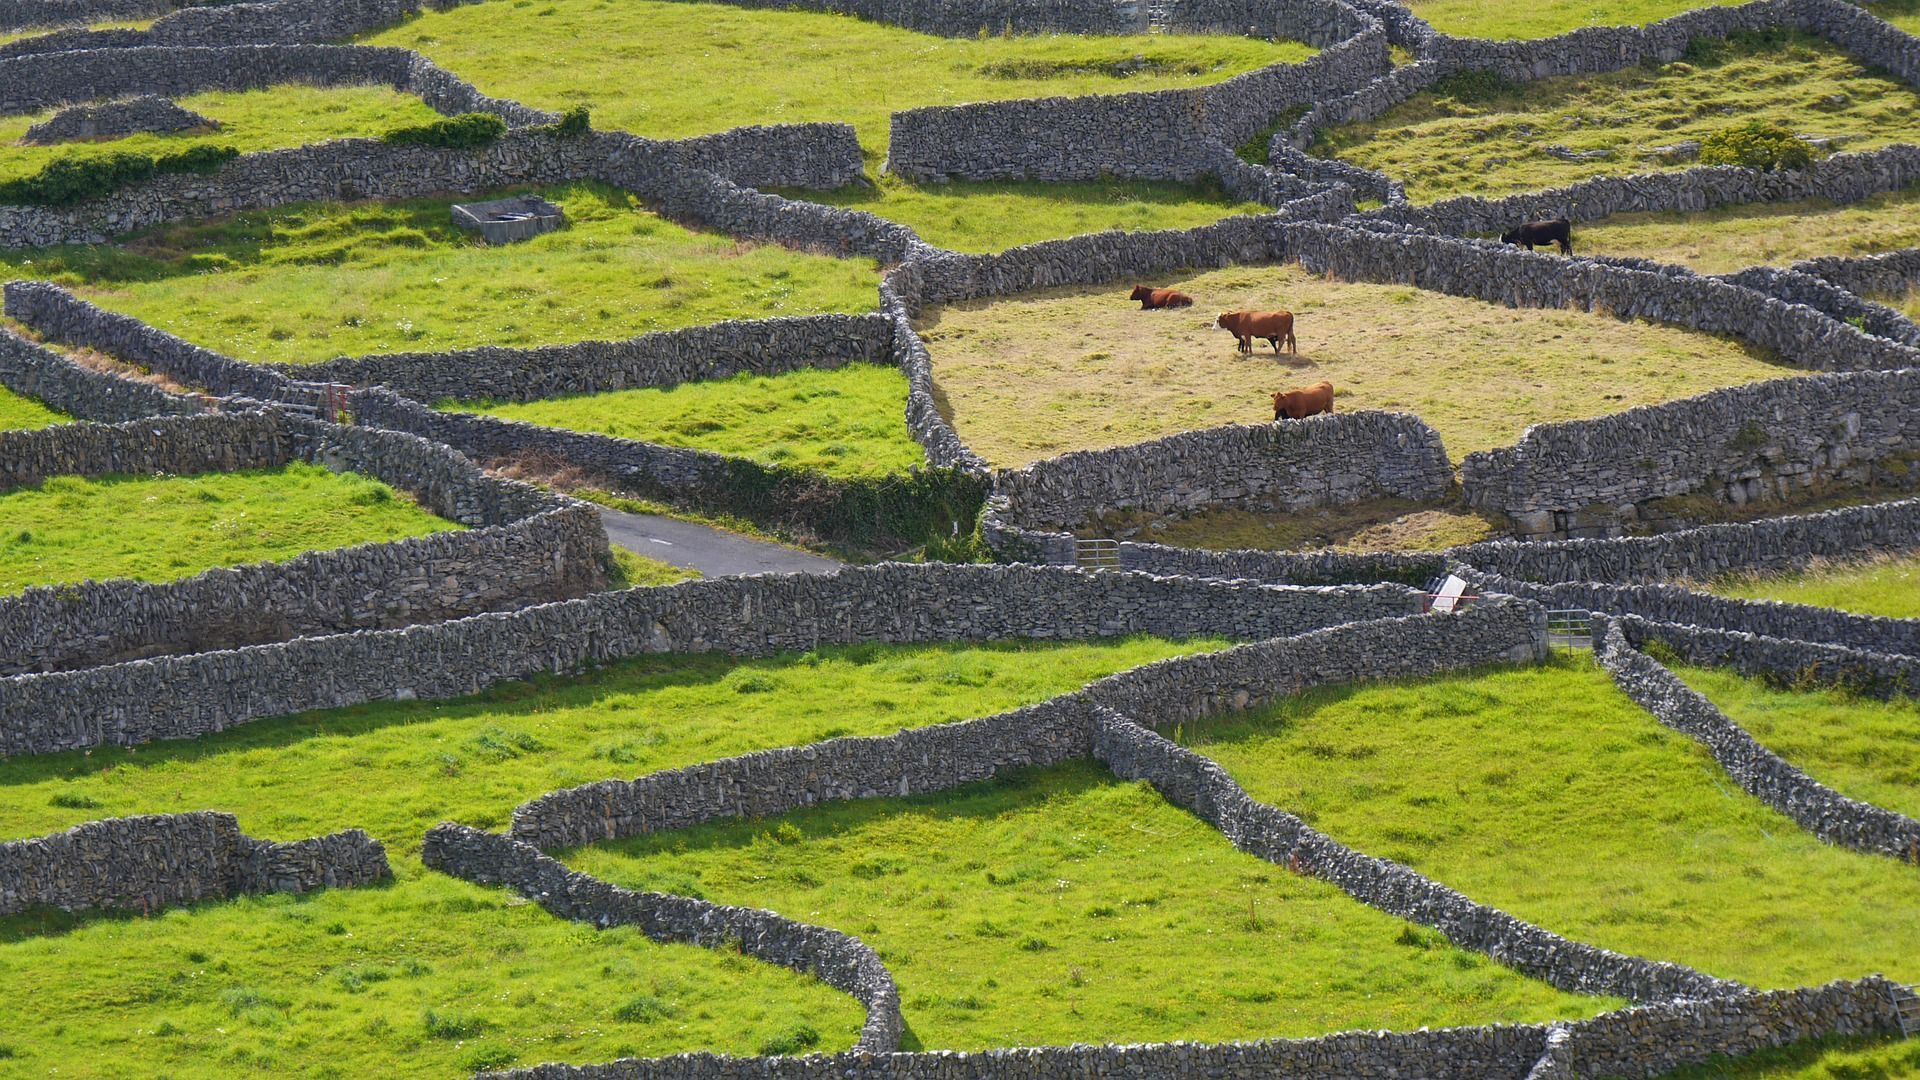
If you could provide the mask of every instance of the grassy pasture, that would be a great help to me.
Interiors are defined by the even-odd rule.
[[[0,494],[0,596],[32,586],[121,578],[161,582],[190,576],[213,567],[288,559],[303,552],[415,537],[461,527],[432,515],[381,481],[296,462],[281,468],[188,476],[52,477],[33,488],[19,488]]]
[[[1197,299],[1191,309],[1143,312],[1126,300],[1127,284],[1042,290],[1014,298],[952,305],[926,313],[921,322],[947,413],[970,446],[995,465],[1017,466],[1072,450],[1115,446],[1223,424],[1271,422],[1271,392],[1328,378],[1337,386],[1337,408],[1414,412],[1440,432],[1452,456],[1512,443],[1532,423],[1600,415],[1801,371],[1769,362],[1736,343],[1674,328],[1575,311],[1524,310],[1400,286],[1332,282],[1291,265],[1231,268],[1153,284],[1180,288]],[[1298,317],[1299,355],[1275,358],[1264,341],[1254,358],[1240,357],[1230,334],[1213,326],[1217,311],[1239,308],[1290,308]]]
[[[1864,68],[1838,48],[1803,34],[1776,34],[1700,45],[1689,59],[1656,68],[1636,67],[1600,75],[1546,79],[1519,86],[1490,88],[1466,79],[1422,93],[1374,120],[1325,130],[1313,151],[1378,170],[1405,183],[1409,197],[1421,203],[1461,194],[1496,195],[1559,186],[1594,177],[1690,167],[1691,162],[1661,163],[1650,151],[1756,119],[1779,123],[1804,136],[1844,138],[1844,150],[1859,151],[1920,139],[1920,93]],[[1545,152],[1554,145],[1576,152],[1609,151],[1606,158],[1581,162],[1563,161]]]
[[[1113,179],[1090,183],[966,182],[920,185],[883,173],[873,186],[854,186],[831,191],[787,191],[793,197],[866,211],[913,228],[928,244],[965,252],[994,252],[1025,244],[1103,231],[1184,229],[1210,224],[1228,215],[1270,213],[1272,208],[1256,203],[1236,203],[1214,186]]]
[[[46,146],[20,144],[28,128],[51,117],[58,109],[0,118],[0,180],[30,175],[55,160],[83,160],[117,153],[172,154],[197,146],[231,146],[247,153],[298,146],[333,139],[377,136],[391,128],[430,122],[442,117],[416,97],[385,87],[348,86],[327,88],[294,83],[253,91],[204,93],[176,99],[181,106],[222,124],[218,130],[193,130],[170,134],[141,133],[113,139],[64,142]]]
[[[1527,39],[1553,36],[1586,26],[1646,25],[1700,7],[1730,5],[1741,0],[1546,0],[1522,5],[1493,0],[1411,0],[1408,6],[1437,30],[1455,36],[1503,39]]]
[[[1920,703],[1911,698],[1881,701],[1831,689],[1781,690],[1728,670],[1680,666],[1674,671],[1768,748],[1841,793],[1911,816],[1920,816]]]
[[[925,462],[924,450],[906,431],[904,419],[907,382],[898,369],[886,365],[854,364],[831,370],[805,370],[770,376],[744,374],[722,380],[521,402],[463,404],[442,406],[571,430],[708,450],[843,476],[876,476],[898,473]]]
[[[1920,0],[1884,0],[1884,2],[1866,5],[1870,11],[1910,34],[1920,35]]]
[[[877,282],[872,261],[829,257],[692,232],[644,210],[625,192],[581,183],[547,191],[569,217],[561,230],[506,247],[490,248],[450,223],[449,198],[362,204],[306,204],[157,229],[112,245],[0,252],[0,272],[66,283],[96,302],[240,359],[299,363],[367,353],[440,350],[486,345],[523,346],[623,337],[727,319],[872,310]]]
[[[1212,83],[1273,63],[1303,61],[1315,51],[1303,44],[1221,35],[1143,35],[1120,37],[1057,35],[943,38],[833,14],[746,9],[723,4],[639,0],[615,5],[607,0],[498,1],[427,14],[359,39],[366,43],[410,47],[494,95],[553,110],[589,105],[597,127],[662,138],[694,136],[741,125],[827,121],[853,124],[872,163],[884,157],[891,113],[912,107],[1022,98],[1141,91]]]
[[[1636,955],[1674,961],[1761,987],[1795,986],[1876,972],[1911,983],[1920,975],[1920,925],[1910,915],[1920,901],[1920,877],[1909,864],[1829,846],[1739,789],[1697,743],[1659,725],[1585,658],[1536,667],[1492,670],[1431,680],[1324,689],[1196,732],[1197,749],[1218,761],[1257,798],[1297,814],[1359,850],[1405,863],[1473,897],[1574,939]]]
[[[1824,256],[1861,256],[1920,245],[1920,188],[1908,188],[1842,206],[1823,200],[1721,207],[1710,211],[1624,214],[1576,226],[1572,237],[1578,253],[1613,256],[1636,256],[1683,265],[1705,274],[1727,273],[1755,265],[1781,265]]]
[[[1920,1040],[1890,1038],[1828,1039],[1806,1041],[1732,1060],[1720,1059],[1664,1074],[1661,1080],[1892,1080],[1920,1076]]]
[[[929,797],[863,801],[580,849],[567,856],[569,865],[622,884],[765,908],[853,933],[881,952],[899,981],[903,1009],[914,1044],[932,1049],[1312,1035],[1355,1028],[1395,1029],[1584,1016],[1621,1004],[1613,999],[1566,995],[1350,899],[1333,887],[1237,852],[1216,830],[1165,801],[1145,783],[1121,783],[1094,763],[1075,763]]]
[[[390,888],[244,900],[141,921],[36,915],[0,921],[0,989],[28,1011],[0,1039],[19,1060],[108,1077],[166,1067],[201,1076],[244,1069],[326,1076],[385,1072],[399,1062],[424,1075],[467,1075],[481,1063],[601,1060],[709,1048],[743,1053],[848,1047],[861,1020],[850,998],[772,967],[706,950],[656,947],[628,930],[605,934],[559,921],[501,890],[480,890],[424,870],[416,859],[420,835],[443,818],[502,829],[513,805],[549,790],[613,776],[632,776],[759,749],[982,716],[1060,694],[1115,670],[1224,643],[1135,638],[1094,642],[836,648],[749,662],[717,656],[645,657],[570,678],[539,677],[452,702],[392,702],[259,722],[201,740],[17,759],[0,771],[0,838],[39,835],[103,817],[216,808],[235,813],[249,834],[285,840],[359,825],[386,843],[399,881]]]
[[[589,1063],[632,1054],[711,1050],[748,1054],[797,1046],[810,1036],[819,1049],[846,1049],[856,1037],[863,1014],[852,998],[800,974],[721,951],[655,944],[630,927],[601,932],[557,919],[505,890],[481,888],[410,865],[397,866],[398,881],[389,887],[254,897],[163,912],[151,918],[26,916],[0,920],[0,987],[13,1003],[0,1047],[6,1074],[90,1077],[268,1075],[466,1077],[478,1069],[558,1060]]]
[[[34,399],[27,397],[0,386],[0,430],[15,430],[40,428],[72,419]]]
[[[1920,556],[1878,558],[1850,563],[1818,565],[1800,573],[1737,576],[1708,584],[1708,590],[1720,595],[1746,599],[1767,599],[1835,608],[1859,614],[1901,618],[1920,618]]]
[[[0,46],[29,38],[42,36],[62,30],[75,29],[86,29],[99,31],[119,29],[144,29],[150,26],[154,19],[107,22],[89,24],[84,26],[38,27],[4,31],[0,31]]]

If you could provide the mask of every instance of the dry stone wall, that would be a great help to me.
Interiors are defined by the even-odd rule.
[[[1905,315],[1884,305],[1866,300],[1821,278],[1790,268],[1754,267],[1737,273],[1720,275],[1720,280],[1775,296],[1788,303],[1805,305],[1843,322],[1851,323],[1866,332],[1911,347],[1920,345],[1920,327]]]
[[[499,682],[653,653],[708,652],[760,656],[837,644],[992,640],[1006,638],[1088,639],[1138,633],[1175,637],[1209,634],[1261,640],[1309,627],[1417,609],[1418,595],[1403,589],[1401,601],[1370,592],[1278,590],[1139,575],[1097,575],[1062,569],[886,563],[828,575],[760,575],[597,594],[580,599],[394,630],[368,630],[70,671],[0,678],[0,754],[37,753],[199,736],[267,717],[388,699],[447,698],[473,693]]]
[[[824,315],[753,320],[730,320],[704,326],[645,334],[619,341],[593,341],[528,348],[488,346],[434,353],[393,353],[295,365],[270,365],[290,378],[333,383],[381,386],[419,402],[490,400],[528,401],[574,394],[590,394],[726,378],[741,373],[764,375],[805,369],[834,368],[850,362],[886,363],[892,351],[894,323],[883,315]]]
[[[0,843],[0,917],[43,905],[70,912],[97,910],[132,910],[149,913],[165,908],[259,892],[305,892],[324,887],[350,887],[374,884],[392,877],[383,846],[358,828],[289,844],[263,841],[242,834],[232,814],[205,811],[181,814],[140,816],[88,822],[58,834]]]
[[[1623,691],[1665,725],[1700,742],[1744,790],[1829,843],[1920,863],[1920,821],[1844,796],[1819,783],[1766,748],[1661,664],[1629,645],[1621,628],[1603,617],[1595,617],[1596,658]]]
[[[1779,602],[1729,599],[1669,584],[1617,585],[1594,582],[1528,583],[1480,570],[1464,563],[1454,563],[1450,570],[1480,590],[1521,596],[1555,609],[1638,615],[1651,620],[1718,629],[1743,631],[1792,640],[1827,643],[1875,652],[1920,656],[1920,619],[1898,619],[1848,614],[1834,609]]]
[[[1686,1064],[1829,1036],[1842,1038],[1898,1031],[1891,998],[1892,982],[1871,978],[1802,989],[1729,996],[1615,1011],[1586,1020],[1552,1025],[1504,1025],[1405,1032],[1349,1032],[1313,1038],[1230,1042],[1052,1047],[883,1054],[863,1052],[755,1059],[700,1053],[587,1065],[548,1064],[483,1074],[492,1080],[732,1080],[749,1075],[767,1080],[974,1080],[988,1076],[1024,1080],[1132,1076],[1240,1080],[1281,1076],[1296,1080],[1350,1080],[1355,1077],[1419,1076],[1428,1080],[1568,1080],[1601,1076],[1651,1078]]]
[[[47,120],[29,127],[21,141],[28,144],[45,145],[78,139],[115,138],[142,132],[167,133],[198,128],[218,128],[218,123],[181,107],[166,98],[150,95],[141,95],[130,99],[93,106],[81,106],[63,110]]]
[[[185,474],[277,467],[298,459],[382,479],[410,493],[438,516],[473,528],[419,538],[308,553],[287,561],[210,570],[189,578],[159,583],[119,580],[31,588],[0,600],[0,675],[70,670],[150,656],[213,650],[307,635],[406,626],[583,595],[606,586],[607,545],[593,506],[485,476],[454,451],[403,434],[296,421],[279,414],[253,412],[138,420],[118,425],[74,424],[27,432],[0,432],[0,487],[16,487],[57,475]]]
[[[1710,581],[1729,574],[1801,570],[1815,560],[1841,562],[1886,554],[1906,554],[1920,547],[1920,500],[1911,499],[1744,523],[1712,525],[1644,537],[1523,542],[1497,541],[1454,548],[1446,555],[1484,571],[1528,582],[1604,582],[1615,584]]]
[[[475,883],[511,887],[556,916],[602,928],[632,925],[655,941],[734,949],[745,955],[807,973],[855,997],[868,1011],[857,1048],[868,1051],[896,1050],[904,1027],[899,1011],[897,985],[876,953],[856,938],[826,928],[799,923],[764,910],[721,905],[667,894],[631,892],[569,869],[523,842],[452,823],[442,823],[428,832],[421,854],[427,866]]]
[[[1920,286],[1920,248],[1910,248],[1868,256],[1815,258],[1793,264],[1790,269],[1820,278],[1857,295],[1865,297],[1896,297]]]
[[[1783,687],[1840,686],[1854,693],[1884,699],[1920,695],[1920,657],[1898,655],[1832,644],[1790,640],[1747,632],[1716,629],[1649,620],[1633,615],[1611,616],[1633,648],[1644,650],[1654,641],[1689,665],[1729,669]]]
[[[1508,516],[1523,537],[1577,538],[1615,535],[1643,517],[1659,520],[1661,499],[1697,494],[1737,506],[1792,498],[1830,484],[1907,485],[1914,474],[1908,463],[1920,452],[1920,370],[1850,373],[1778,380],[1718,390],[1701,396],[1592,419],[1536,425],[1528,429],[1516,446],[1468,455],[1461,467],[1462,484],[1472,506]]]
[[[161,415],[194,415],[204,410],[200,402],[164,391],[155,386],[84,367],[68,357],[29,340],[9,329],[0,328],[0,385],[76,418],[110,423]]]
[[[0,6],[0,32],[10,32],[38,27],[52,27],[94,22],[141,19],[163,14],[173,9],[172,0],[5,0]]]

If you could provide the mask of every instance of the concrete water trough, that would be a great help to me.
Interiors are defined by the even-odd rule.
[[[478,232],[488,244],[503,244],[521,241],[558,229],[564,224],[564,215],[559,207],[537,196],[527,195],[479,203],[453,205],[451,210],[453,222],[460,228]]]

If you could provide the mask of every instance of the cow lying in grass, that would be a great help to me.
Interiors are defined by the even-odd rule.
[[[1299,420],[1322,413],[1331,414],[1334,410],[1334,388],[1332,382],[1324,380],[1308,387],[1278,392],[1272,395],[1275,422],[1284,419]]]
[[[1562,254],[1571,254],[1570,231],[1570,221],[1563,217],[1551,220],[1528,222],[1508,231],[1502,235],[1502,243],[1524,246],[1531,252],[1536,245],[1557,244]]]
[[[1287,311],[1237,311],[1220,313],[1215,325],[1229,330],[1237,338],[1239,351],[1244,354],[1253,352],[1255,339],[1269,340],[1278,356],[1283,339],[1292,352],[1297,356],[1297,344],[1294,334],[1294,315]]]
[[[1155,289],[1142,285],[1135,285],[1128,299],[1141,302],[1141,310],[1191,307],[1194,302],[1190,296],[1171,289]]]

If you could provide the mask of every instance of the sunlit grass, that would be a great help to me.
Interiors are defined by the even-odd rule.
[[[565,857],[571,865],[619,883],[774,910],[852,933],[879,950],[899,980],[903,1011],[915,1045],[933,1049],[1305,1036],[1355,1028],[1398,1029],[1584,1016],[1622,1004],[1614,999],[1566,995],[1355,901],[1331,886],[1236,851],[1214,828],[1167,803],[1146,784],[1120,782],[1094,763],[1032,771],[938,796],[836,804],[760,821],[735,822],[578,850]]]
[[[0,493],[0,595],[33,586],[119,578],[166,582],[214,567],[287,559],[304,552],[425,535],[461,527],[436,517],[380,481],[299,463],[279,468],[188,476],[52,477],[35,486]]]
[[[526,346],[629,336],[734,318],[868,311],[878,302],[872,260],[836,258],[691,231],[643,210],[629,193],[578,183],[545,192],[567,215],[566,227],[521,243],[492,248],[451,224],[449,198],[361,204],[307,204],[155,230],[115,245],[0,252],[0,273],[71,284],[90,300],[241,359],[300,363],[368,353],[441,350],[485,345]]]
[[[1911,88],[1870,71],[1833,45],[1801,34],[1772,34],[1760,39],[1707,45],[1688,60],[1653,68],[1633,67],[1606,74],[1546,79],[1490,95],[1448,96],[1445,90],[1424,92],[1373,120],[1325,130],[1313,151],[1378,170],[1405,183],[1410,198],[1422,203],[1462,194],[1494,195],[1559,186],[1594,177],[1689,167],[1690,162],[1662,163],[1650,151],[1754,120],[1778,123],[1809,137],[1844,137],[1844,150],[1863,151],[1920,138],[1920,96]],[[1544,152],[1557,144],[1577,153],[1605,149],[1611,156],[1583,163],[1560,160]]]
[[[1680,666],[1675,672],[1768,748],[1840,793],[1913,817],[1920,817],[1920,703],[1911,698],[1875,700],[1832,689],[1774,689],[1757,679],[1743,677],[1728,670]]]
[[[387,87],[345,86],[328,88],[288,83],[260,90],[195,94],[174,99],[183,107],[220,123],[219,130],[193,130],[170,134],[136,134],[114,139],[64,142],[45,146],[19,143],[30,126],[52,117],[58,108],[32,114],[0,117],[0,180],[33,174],[54,160],[79,160],[119,153],[174,154],[195,146],[231,146],[245,153],[299,146],[331,139],[376,137],[392,128],[430,122],[442,117],[416,97]]]
[[[803,370],[771,376],[741,375],[726,379],[682,384],[667,389],[641,389],[512,403],[442,406],[572,430],[738,455],[767,463],[851,476],[875,476],[906,471],[909,466],[925,464],[924,450],[908,433],[904,422],[907,380],[895,367],[872,364],[854,364],[831,370]]]
[[[1474,898],[1574,939],[1636,955],[1674,961],[1761,987],[1797,986],[1877,972],[1909,983],[1920,977],[1920,875],[1911,864],[1828,845],[1742,791],[1697,742],[1661,726],[1585,658],[1546,666],[1318,690],[1250,715],[1205,726],[1194,748],[1220,762],[1255,798],[1306,817],[1316,827],[1369,854],[1400,861]]]
[[[1920,618],[1920,556],[1878,558],[1838,564],[1822,563],[1801,572],[1785,574],[1740,575],[1707,584],[1709,590],[1720,595],[1746,599],[1765,599],[1835,608],[1859,614],[1901,618]]]
[[[1126,300],[1129,283],[1043,290],[1014,297],[951,305],[926,312],[921,321],[946,411],[964,440],[991,463],[1012,467],[1073,450],[1110,447],[1228,423],[1271,423],[1271,392],[1327,379],[1336,385],[1336,408],[1409,411],[1439,430],[1451,456],[1513,443],[1529,424],[1595,416],[1698,394],[1714,388],[1802,373],[1767,361],[1738,343],[1681,329],[1572,310],[1524,310],[1402,286],[1333,282],[1291,265],[1234,268],[1151,282],[1185,291],[1197,300],[1190,309],[1144,312]],[[1237,354],[1232,335],[1213,326],[1217,311],[1286,308],[1296,313],[1299,355],[1274,356],[1265,342],[1252,358]]]
[[[1229,215],[1270,213],[1272,208],[1257,203],[1237,203],[1214,186],[1114,179],[1085,183],[1005,182],[952,182],[941,184],[913,184],[884,173],[873,186],[852,186],[832,191],[791,191],[793,197],[863,210],[912,228],[924,241],[939,247],[968,252],[992,252],[1019,245],[1103,231],[1184,229],[1210,224]]]
[[[1558,35],[1585,26],[1613,26],[1644,25],[1698,8],[1739,3],[1743,0],[1539,0],[1521,5],[1503,0],[1410,0],[1408,6],[1437,30],[1454,36],[1505,39],[1539,38]]]
[[[589,105],[597,127],[657,137],[685,137],[740,125],[832,121],[851,123],[874,165],[885,155],[891,113],[911,107],[1018,98],[1127,92],[1212,83],[1273,63],[1302,61],[1315,51],[1301,44],[1219,35],[937,37],[834,14],[748,9],[722,4],[635,0],[612,7],[597,0],[496,1],[429,13],[359,40],[413,48],[491,94],[550,109]],[[1136,56],[1145,69],[1123,75],[1113,65],[1134,65]]]
[[[1862,256],[1920,245],[1920,188],[1907,188],[1841,206],[1822,200],[1784,203],[1753,203],[1704,211],[1625,214],[1575,225],[1573,240],[1582,254],[1641,257],[1683,265],[1705,274],[1727,273],[1755,265],[1781,265],[1824,256]]]

